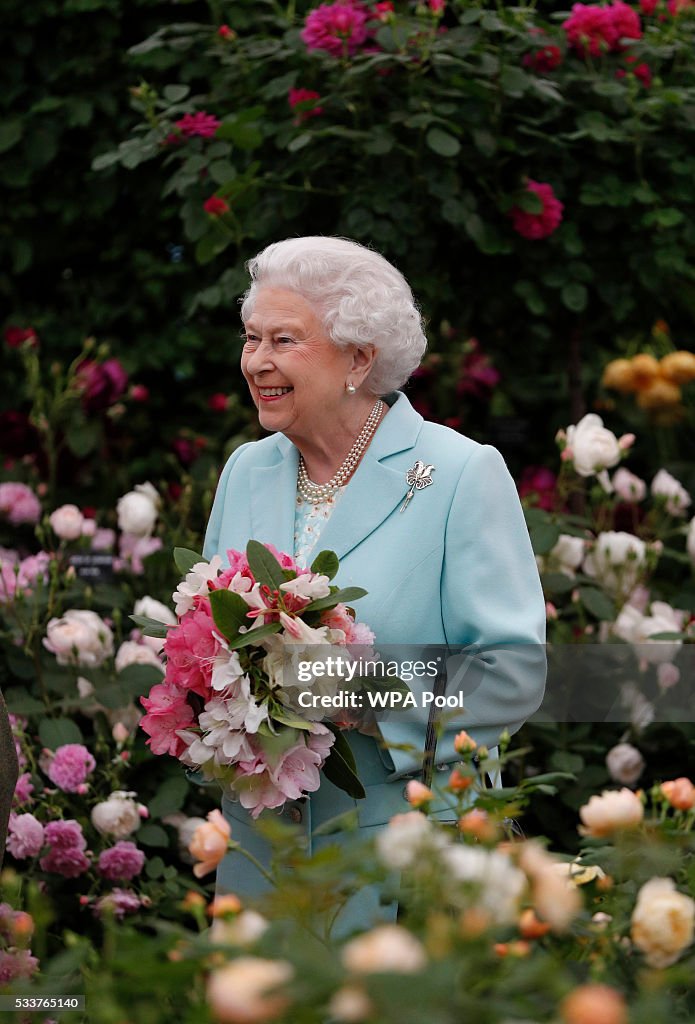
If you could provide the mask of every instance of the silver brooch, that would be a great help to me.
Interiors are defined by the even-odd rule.
[[[405,500],[399,511],[403,512],[412,498],[416,490],[424,489],[433,483],[431,474],[435,469],[434,465],[426,464],[420,460],[417,460],[413,467],[406,472],[406,481],[409,487]]]

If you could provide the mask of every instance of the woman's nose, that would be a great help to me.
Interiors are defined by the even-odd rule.
[[[245,368],[249,374],[254,375],[268,369],[272,369],[272,361],[271,356],[272,350],[270,344],[265,341],[261,341],[256,347],[246,354],[245,363]]]

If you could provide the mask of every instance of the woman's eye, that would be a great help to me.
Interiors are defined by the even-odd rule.
[[[246,335],[245,338],[245,343],[248,344],[257,344],[259,339],[255,336],[251,335]]]
[[[293,343],[293,339],[288,337],[280,337],[276,340],[281,344],[291,344]]]

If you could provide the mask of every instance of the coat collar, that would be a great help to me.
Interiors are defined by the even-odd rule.
[[[404,498],[407,488],[404,471],[387,466],[389,457],[414,447],[424,422],[403,393],[398,392],[396,400],[379,426],[356,472],[322,532],[318,542],[318,548],[333,550],[341,559],[382,523]],[[277,459],[270,465],[253,469],[251,475],[251,516],[252,536],[259,541],[273,543],[282,551],[292,553],[294,548],[294,523],[298,450],[284,435],[278,434],[276,438]]]

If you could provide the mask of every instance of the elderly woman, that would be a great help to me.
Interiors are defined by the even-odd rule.
[[[452,738],[465,727],[478,743],[494,746],[503,730],[516,731],[540,703],[544,685],[544,603],[535,562],[516,488],[499,453],[443,426],[422,420],[400,389],[419,364],[426,345],[421,317],[405,278],[378,253],[341,238],[304,237],[271,244],[249,263],[252,282],[242,304],[245,338],[240,366],[267,437],[234,450],[222,473],[206,535],[204,557],[244,548],[250,538],[271,543],[307,565],[320,549],[334,550],[341,562],[336,584],[362,586],[369,592],[357,605],[358,618],[373,629],[380,654],[386,645],[432,645],[477,651],[472,659],[449,659],[449,680],[465,678],[464,710],[439,734],[435,760],[441,769],[458,760]],[[348,734],[367,797],[356,802],[325,779],[310,799],[285,804],[282,814],[310,832],[329,818],[356,806],[361,835],[367,835],[407,808],[403,781],[420,773],[425,748],[432,757],[433,723],[423,703],[417,714],[394,716],[379,723],[384,743],[353,731]],[[232,853],[219,865],[217,890],[252,895],[262,892],[265,880],[246,859]],[[269,854],[242,807],[225,798],[222,805],[236,839],[263,861]],[[365,890],[352,900],[342,924],[367,923],[379,910],[375,893]],[[394,916],[393,904],[379,913]],[[313,848],[328,840],[314,837]]]

